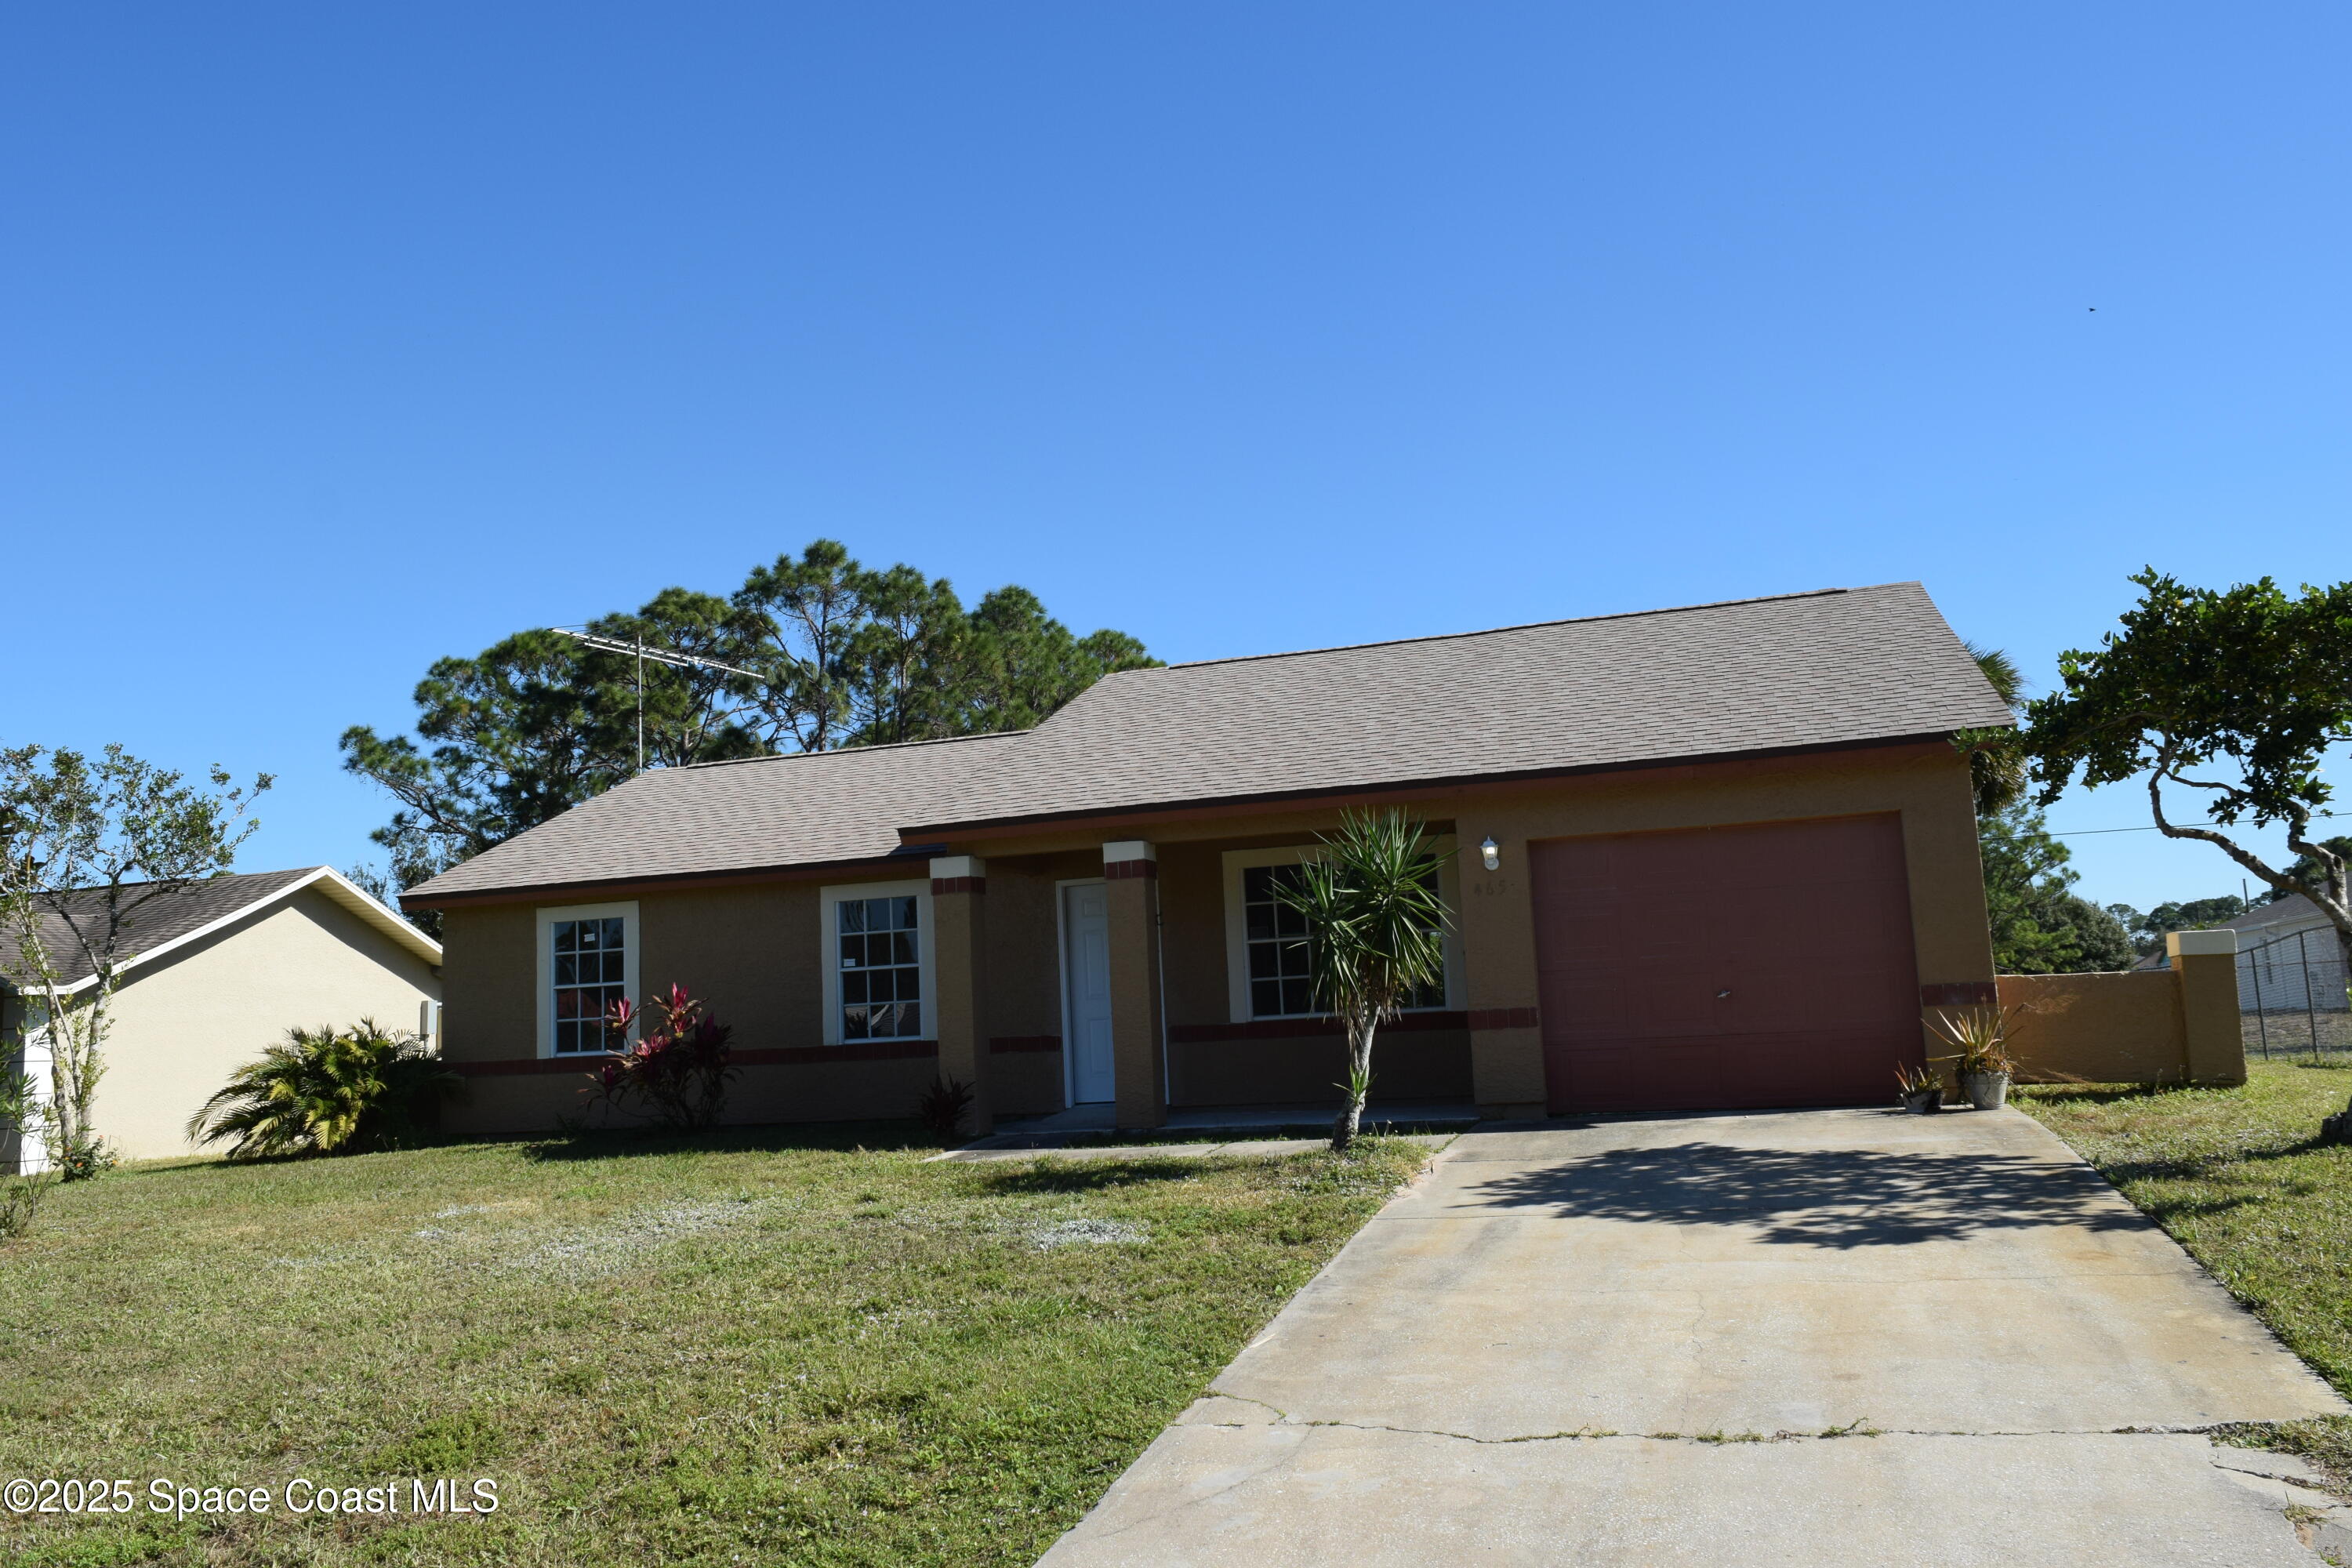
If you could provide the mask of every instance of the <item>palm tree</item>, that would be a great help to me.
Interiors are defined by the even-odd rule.
[[[1339,832],[1322,838],[1318,854],[1301,864],[1297,880],[1277,884],[1277,896],[1305,920],[1315,994],[1345,1026],[1348,1053],[1347,1101],[1333,1123],[1332,1148],[1344,1151],[1356,1136],[1370,1084],[1372,1044],[1377,1026],[1396,1015],[1416,988],[1441,983],[1444,973],[1444,933],[1450,918],[1437,889],[1440,857],[1428,848],[1425,825],[1392,809],[1380,813],[1344,813]]]
[[[2026,789],[2026,757],[2015,729],[1962,731],[1954,736],[1955,743],[1969,760],[1979,817],[1991,817],[2019,798]],[[1963,644],[2002,703],[2014,710],[2021,700],[2024,681],[2018,665],[2003,649],[1983,647],[1972,642]]]
[[[413,1037],[388,1033],[370,1019],[348,1028],[289,1029],[286,1040],[267,1048],[261,1059],[240,1068],[187,1122],[187,1136],[202,1144],[236,1138],[228,1157],[240,1160],[289,1155],[371,1152],[401,1146],[421,1136],[460,1079]]]

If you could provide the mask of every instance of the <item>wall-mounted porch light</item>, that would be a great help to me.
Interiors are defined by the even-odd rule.
[[[1489,871],[1499,869],[1499,850],[1496,841],[1489,836],[1482,841],[1480,847],[1483,867]]]

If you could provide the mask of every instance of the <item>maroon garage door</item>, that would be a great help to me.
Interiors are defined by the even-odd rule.
[[[1542,1025],[1552,1110],[1559,1111],[1739,1108],[1885,1101],[1893,1094],[1895,1064],[1922,1059],[1917,985],[1899,818],[1874,816],[1535,842],[1530,847]]]

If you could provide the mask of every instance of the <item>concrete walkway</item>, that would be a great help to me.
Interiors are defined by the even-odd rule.
[[[1049,1568],[1124,1564],[2216,1564],[2316,1568],[2302,1537],[2340,1530],[2294,1460],[2214,1447],[2189,1428],[2343,1413],[2342,1402],[2056,1138],[2014,1110],[1918,1118],[1852,1110],[1612,1121],[1474,1131],[1454,1142],[1424,1179],[1370,1222],[1044,1560]]]

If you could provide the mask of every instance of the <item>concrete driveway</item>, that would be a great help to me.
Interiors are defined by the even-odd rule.
[[[1470,1132],[1359,1235],[1044,1560],[1048,1568],[1123,1564],[2317,1564],[2294,1461],[2211,1446],[2194,1427],[2343,1413],[2345,1405],[2165,1237],[2041,1126],[2013,1110],[1913,1119],[1870,1110],[1601,1121]]]

